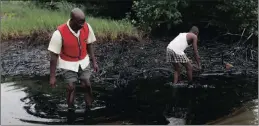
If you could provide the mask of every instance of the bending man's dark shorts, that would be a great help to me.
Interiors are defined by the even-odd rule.
[[[92,73],[90,65],[90,63],[83,71],[80,65],[79,67],[79,71],[77,72],[72,71],[68,70],[64,70],[64,74],[63,72],[62,76],[64,79],[66,83],[73,83],[79,80],[79,79],[82,80],[86,80],[90,79],[90,77]]]
[[[172,63],[186,63],[190,61],[186,55],[187,54],[181,55],[177,54],[172,50],[167,48],[166,54],[166,58],[167,62]]]

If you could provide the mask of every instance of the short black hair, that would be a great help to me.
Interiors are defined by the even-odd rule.
[[[199,33],[199,30],[197,26],[192,26],[192,29],[191,27],[190,32],[197,33]]]
[[[84,15],[84,12],[79,8],[74,8],[71,10],[70,17],[71,19],[75,18],[75,14],[78,13],[80,13]]]

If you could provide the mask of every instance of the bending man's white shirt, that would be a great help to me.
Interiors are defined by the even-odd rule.
[[[189,33],[180,33],[177,37],[172,40],[168,45],[167,48],[173,50],[176,54],[181,55],[185,55],[185,54],[184,52],[187,47],[189,47],[187,40],[187,39],[186,35]]]
[[[59,57],[58,60],[57,64],[57,68],[66,69],[64,70],[69,70],[73,71],[78,72],[79,68],[80,65],[82,69],[84,69],[89,65],[90,61],[89,55],[88,54],[85,58],[76,62],[65,61]],[[60,54],[62,46],[62,37],[59,31],[57,29],[53,34],[48,47],[48,50],[56,54]],[[93,31],[92,27],[87,23],[89,30],[89,32],[87,44],[88,44],[92,43],[96,41],[96,38]],[[76,33],[74,32],[69,25],[69,19],[67,22],[67,25],[70,31],[78,38],[79,38],[80,32],[79,30],[78,33]]]

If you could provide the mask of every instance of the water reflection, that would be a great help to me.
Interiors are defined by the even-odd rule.
[[[84,105],[83,95],[78,92],[75,101],[77,109],[75,113],[68,114],[65,98],[65,84],[60,82],[57,88],[51,89],[46,78],[26,79],[24,77],[22,81],[14,81],[14,83],[1,83],[2,114],[1,119],[3,124],[32,124],[56,124],[60,125],[67,124],[140,124],[168,124],[172,125],[195,124],[204,124],[208,123],[223,124],[257,124],[258,100],[254,102],[248,102],[257,99],[257,79],[245,78],[240,75],[230,76],[213,75],[194,79],[202,85],[209,85],[216,88],[185,88],[187,87],[176,88],[166,84],[171,78],[156,77],[150,78],[139,78],[129,81],[128,85],[123,88],[117,88],[112,85],[97,84],[93,84],[94,96],[95,96],[94,109],[89,113],[85,114],[83,109]],[[232,112],[241,108],[245,108],[242,114],[230,117],[224,117]],[[223,117],[224,119],[218,122],[214,121]],[[251,111],[256,109],[257,112]],[[247,102],[252,104],[246,104]]]
[[[252,101],[250,101],[244,104],[244,106],[238,109],[232,113],[228,115],[211,122],[207,123],[208,124],[225,125],[245,125],[258,124],[258,99]]]
[[[51,122],[55,122],[55,120],[51,119],[38,118],[34,116],[29,114],[25,112],[23,108],[25,105],[25,103],[20,101],[21,98],[26,97],[27,94],[23,91],[27,89],[25,88],[19,88],[12,86],[16,84],[17,83],[11,82],[7,83],[1,83],[1,124],[4,125],[22,124],[27,125],[36,125],[32,123],[21,122],[20,120],[31,120],[38,121]]]

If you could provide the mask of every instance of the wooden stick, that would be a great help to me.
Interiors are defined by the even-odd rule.
[[[253,34],[252,32],[250,35],[246,40],[246,42],[245,40],[243,44],[245,44],[250,38]]]
[[[246,62],[247,60],[247,56],[248,48],[246,51]]]
[[[241,41],[241,40],[246,29],[245,27],[242,33],[241,37],[239,41]]]

